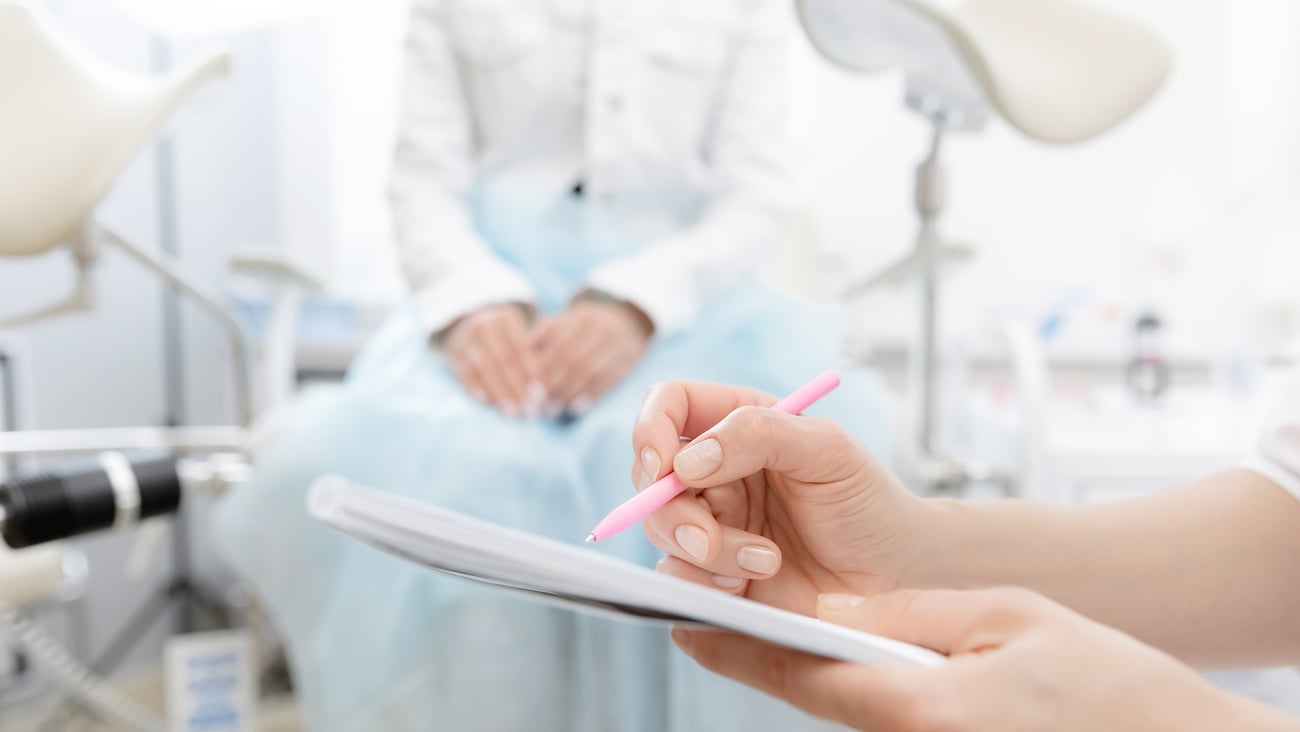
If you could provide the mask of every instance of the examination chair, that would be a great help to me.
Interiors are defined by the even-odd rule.
[[[162,730],[158,716],[115,693],[23,616],[22,609],[58,600],[81,585],[86,569],[85,557],[57,541],[79,534],[132,525],[148,517],[175,512],[186,489],[216,492],[245,478],[251,457],[251,432],[258,410],[252,386],[252,356],[241,325],[218,291],[186,272],[176,260],[144,249],[99,222],[95,210],[126,165],[157,136],[171,116],[200,86],[229,72],[230,56],[222,50],[209,51],[157,77],[122,71],[92,57],[22,3],[0,0],[0,201],[0,267],[6,258],[31,258],[62,250],[73,260],[70,293],[14,311],[13,298],[3,298],[0,332],[90,310],[95,306],[95,269],[107,246],[119,250],[200,307],[227,334],[232,361],[235,424],[200,427],[137,427],[0,432],[0,455],[57,456],[92,454],[99,460],[90,467],[0,479],[0,534],[14,551],[0,550],[0,628],[49,679],[102,717],[130,729]],[[291,342],[300,293],[319,286],[313,277],[275,253],[245,252],[232,258],[233,273],[271,283],[279,291],[264,351],[267,370],[262,409],[286,400],[293,366]],[[145,460],[129,457],[131,450],[169,455]]]
[[[1026,436],[1020,466],[1014,471],[946,456],[935,442],[938,431],[937,363],[941,264],[973,256],[971,249],[946,242],[938,227],[946,202],[946,181],[939,157],[947,134],[980,131],[995,114],[1026,137],[1049,144],[1068,144],[1093,139],[1130,118],[1152,98],[1168,76],[1172,57],[1164,41],[1142,24],[1117,11],[1083,0],[796,0],[800,20],[812,44],[829,62],[853,72],[876,73],[896,70],[904,76],[904,106],[922,117],[932,132],[930,149],[915,173],[914,204],[919,226],[911,253],[848,291],[849,299],[883,285],[914,282],[919,285],[920,334],[913,356],[915,412],[912,454],[902,456],[930,492],[953,492],[975,481],[999,484],[1007,494],[1026,494],[1038,483],[1037,438],[1041,436],[1047,372],[1035,338],[1021,325],[1011,324],[1004,335],[1019,390]]]

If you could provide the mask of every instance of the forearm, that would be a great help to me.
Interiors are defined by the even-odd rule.
[[[1218,732],[1225,730],[1244,732],[1300,732],[1300,720],[1276,708],[1220,687],[1201,677],[1194,677],[1194,685],[1168,683],[1172,678],[1149,678],[1141,693],[1129,698],[1138,705],[1135,709],[1117,709],[1120,718],[1128,717],[1123,729],[1159,730],[1171,732]],[[1106,667],[1094,667],[1090,673],[1107,673]],[[1116,729],[1115,724],[1092,727],[1096,729]],[[1191,670],[1179,669],[1191,676]]]
[[[1013,501],[995,502],[926,501],[922,510],[927,540],[914,561],[910,585],[972,587],[1008,584],[1026,586],[1191,662],[1210,665],[1293,663],[1300,659],[1300,583],[1295,569],[1300,563],[1300,503],[1267,480],[1250,472],[1234,470],[1176,489],[1128,501],[1088,506],[1056,506]]]
[[[1231,697],[1224,707],[1225,715],[1207,715],[1200,718],[1200,729],[1211,730],[1231,729],[1246,732],[1300,732],[1300,720],[1276,708],[1241,696],[1218,690]],[[1178,728],[1185,730],[1193,727],[1183,726]]]

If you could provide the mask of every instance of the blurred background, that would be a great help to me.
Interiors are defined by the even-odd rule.
[[[982,132],[952,135],[944,148],[948,182],[943,232],[970,255],[942,267],[936,381],[941,396],[936,441],[948,455],[980,462],[961,484],[934,486],[980,496],[1016,492],[1061,501],[1103,500],[1180,481],[1233,461],[1250,448],[1253,424],[1300,347],[1300,8],[1286,0],[1097,0],[1147,24],[1167,42],[1174,60],[1170,77],[1150,102],[1111,132],[1065,147],[1031,140],[995,115]],[[29,0],[25,4],[108,65],[155,74],[220,43],[230,50],[231,74],[201,89],[167,124],[168,136],[134,156],[98,209],[98,219],[147,250],[171,253],[197,278],[214,284],[252,335],[266,332],[275,298],[231,276],[230,257],[253,246],[299,262],[325,285],[303,301],[293,345],[296,383],[333,382],[403,294],[385,191],[396,129],[406,3]],[[927,125],[904,106],[904,79],[895,70],[863,75],[836,68],[797,33],[789,89],[796,139],[797,197],[789,244],[768,277],[777,286],[834,306],[845,317],[847,357],[878,369],[893,390],[901,435],[916,430],[909,368],[920,320],[914,286],[858,287],[911,249],[917,228],[912,180],[930,141]],[[228,339],[194,304],[168,295],[159,280],[123,257],[108,257],[98,266],[96,308],[75,316],[0,331],[0,359],[7,385],[1,397],[6,430],[232,423],[236,418]],[[158,544],[144,570],[130,570],[142,529],[97,533],[68,543],[88,561],[81,588],[33,609],[30,619],[83,659],[108,659],[112,677],[145,688],[160,662],[164,640],[195,611],[179,601],[121,636],[158,588],[198,588],[239,606],[238,589],[206,540],[209,497],[198,495],[178,520],[157,520]],[[49,720],[61,696],[0,634],[0,728]],[[22,309],[72,277],[66,256],[0,261],[0,311]],[[1300,712],[1300,691],[1290,671],[1222,677],[1262,698]],[[0,474],[21,474],[61,463],[49,455],[10,455],[0,461]],[[1155,394],[1133,378],[1133,363],[1157,360],[1169,383]],[[1034,352],[1025,357],[1005,335],[1010,322],[1033,334]],[[1017,369],[1039,369],[1049,377],[1037,391],[1023,389]],[[1005,485],[1007,472],[1035,475],[1032,490]],[[919,447],[901,444],[900,470]],[[1049,426],[1027,437],[1027,425]]]

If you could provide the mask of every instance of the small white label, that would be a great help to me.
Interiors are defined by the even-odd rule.
[[[165,652],[168,721],[170,732],[254,732],[257,693],[252,639],[248,632],[236,630],[180,635],[168,639]]]

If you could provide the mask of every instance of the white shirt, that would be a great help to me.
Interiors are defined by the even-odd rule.
[[[1298,379],[1281,403],[1271,415],[1262,434],[1256,454],[1245,461],[1241,466],[1263,475],[1300,498],[1300,379]]]
[[[776,0],[415,0],[407,46],[407,75],[391,189],[399,256],[426,332],[436,333],[461,316],[492,303],[534,300],[531,282],[494,253],[473,223],[474,200],[567,195],[581,181],[587,206],[620,236],[639,242],[632,253],[594,268],[583,285],[637,304],[663,334],[687,325],[712,292],[758,273],[785,232],[789,179],[786,116],[788,7]]]

